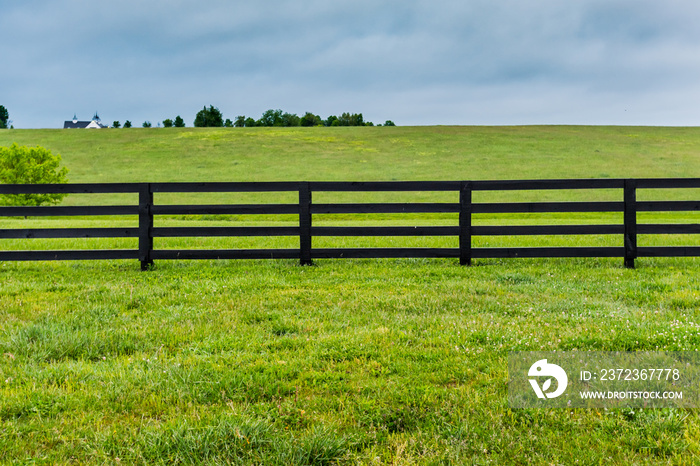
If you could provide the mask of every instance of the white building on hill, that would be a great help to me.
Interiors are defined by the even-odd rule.
[[[96,113],[91,121],[78,121],[76,116],[74,114],[73,120],[67,121],[64,122],[64,129],[85,128],[95,128],[99,129],[104,128],[108,128],[108,126],[102,125],[99,117],[97,113]]]

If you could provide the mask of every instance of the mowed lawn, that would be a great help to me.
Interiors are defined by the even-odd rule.
[[[455,260],[323,260],[304,268],[291,261],[228,261],[158,262],[153,270],[140,273],[137,261],[0,263],[0,462],[10,464],[691,464],[700,463],[700,418],[695,410],[510,410],[507,403],[508,351],[700,350],[700,258],[638,259],[636,270],[624,269],[621,259],[477,260],[471,267],[460,267]],[[61,154],[72,182],[339,180],[412,180],[672,177],[700,177],[700,128],[558,127],[377,127],[373,128],[225,129],[141,129],[92,131],[24,130],[0,131],[0,144],[40,145]],[[454,224],[454,217],[340,217],[319,219],[329,224]],[[108,225],[113,219],[2,219],[0,228]],[[0,240],[1,249],[83,247],[81,241]],[[230,218],[179,217],[162,219],[165,224],[224,225]],[[509,215],[477,218],[482,223],[538,223],[544,219]],[[699,245],[700,239],[690,235],[640,241]],[[641,198],[700,198],[697,191],[684,194],[640,192]],[[555,217],[555,223],[622,221],[583,215],[579,218]],[[700,224],[697,214],[649,218]],[[552,238],[501,239],[535,246],[550,244]],[[583,193],[584,197],[619,200],[619,192]],[[133,247],[129,240],[98,240],[100,246]],[[618,237],[585,239],[596,244],[617,245]],[[578,200],[579,193],[547,193],[563,200]],[[230,202],[213,195],[204,195],[195,202]],[[81,204],[90,198],[70,195],[65,204]],[[512,200],[530,200],[533,193],[521,192]],[[443,200],[442,194],[428,194],[422,200]],[[256,196],[242,197],[242,202],[265,200]],[[443,247],[453,239],[432,239]],[[184,245],[174,239],[166,248]],[[188,201],[174,196],[165,202]]]

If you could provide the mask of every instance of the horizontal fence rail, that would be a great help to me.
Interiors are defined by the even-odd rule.
[[[0,261],[138,259],[144,271],[157,260],[197,259],[294,259],[307,266],[315,259],[346,258],[457,258],[463,266],[482,258],[621,257],[626,267],[633,268],[635,258],[700,256],[700,245],[638,247],[637,235],[700,234],[700,224],[637,224],[637,212],[700,212],[700,201],[637,201],[637,189],[681,189],[700,188],[700,178],[676,179],[598,179],[552,180],[340,182],[125,183],[119,184],[0,185],[0,195],[64,193],[69,194],[135,194],[139,202],[133,205],[24,207],[18,206],[0,207],[0,217],[14,217],[137,216],[139,225],[132,227],[0,229],[0,239],[138,238],[138,249],[74,250],[0,250]],[[527,235],[617,235],[622,238],[618,247],[516,247],[472,248],[472,236],[523,236]],[[292,249],[154,249],[154,238],[203,237],[263,237],[267,236],[299,237],[299,247]],[[592,213],[623,213],[623,224],[566,225],[472,225],[473,214]],[[433,214],[458,214],[458,224],[446,226],[315,226],[313,220],[315,214]],[[472,202],[473,192],[486,191],[603,190],[621,190],[620,201],[598,202]],[[154,227],[154,216],[162,215],[292,215],[298,217],[298,225],[292,226]],[[283,204],[177,205],[154,203],[154,194],[177,193],[276,193],[296,193],[299,202]],[[457,237],[459,246],[455,248],[398,247],[394,248],[313,248],[313,237],[371,237],[445,236]],[[313,194],[322,192],[456,192],[460,202],[356,203],[313,203]]]

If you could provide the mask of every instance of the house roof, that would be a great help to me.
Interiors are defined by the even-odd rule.
[[[64,129],[75,128],[86,128],[90,121],[65,121],[64,124]]]
[[[96,121],[84,121],[70,120],[64,122],[64,129],[79,129],[91,127],[92,128],[104,128],[108,127]]]

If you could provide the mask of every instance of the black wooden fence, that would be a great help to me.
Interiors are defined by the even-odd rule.
[[[275,258],[298,259],[302,265],[311,264],[313,259],[340,258],[457,258],[463,266],[478,258],[543,257],[622,257],[626,267],[632,268],[637,257],[700,256],[700,246],[637,247],[637,234],[700,234],[700,224],[637,224],[637,212],[700,211],[700,201],[637,201],[637,189],[677,189],[700,188],[700,178],[678,179],[607,179],[475,181],[354,182],[270,182],[71,184],[49,185],[0,185],[0,194],[53,193],[138,193],[139,205],[22,207],[0,207],[0,217],[139,216],[138,228],[120,228],[0,229],[0,239],[37,238],[138,238],[138,249],[64,250],[0,250],[0,261],[138,259],[145,271],[154,260],[179,259],[263,259]],[[390,214],[395,213],[458,213],[458,225],[409,227],[403,226],[357,227],[313,226],[314,214]],[[299,236],[299,249],[176,250],[170,249],[154,249],[154,238],[191,237],[218,237],[269,236]],[[569,225],[472,226],[472,214],[533,213],[587,213],[592,212],[623,212],[623,224]],[[505,235],[621,235],[620,247],[526,247],[472,248],[472,236],[500,236]],[[609,202],[526,202],[472,203],[472,193],[477,191],[550,190],[583,190],[621,189],[621,200]],[[298,204],[170,205],[154,203],[154,193],[241,193],[246,192],[298,192]],[[453,236],[459,238],[459,248],[313,248],[311,239],[323,236],[344,237]],[[162,227],[154,227],[154,215],[298,215],[298,226]],[[318,204],[312,202],[312,194],[319,192],[438,192],[459,192],[459,203],[350,203]]]

